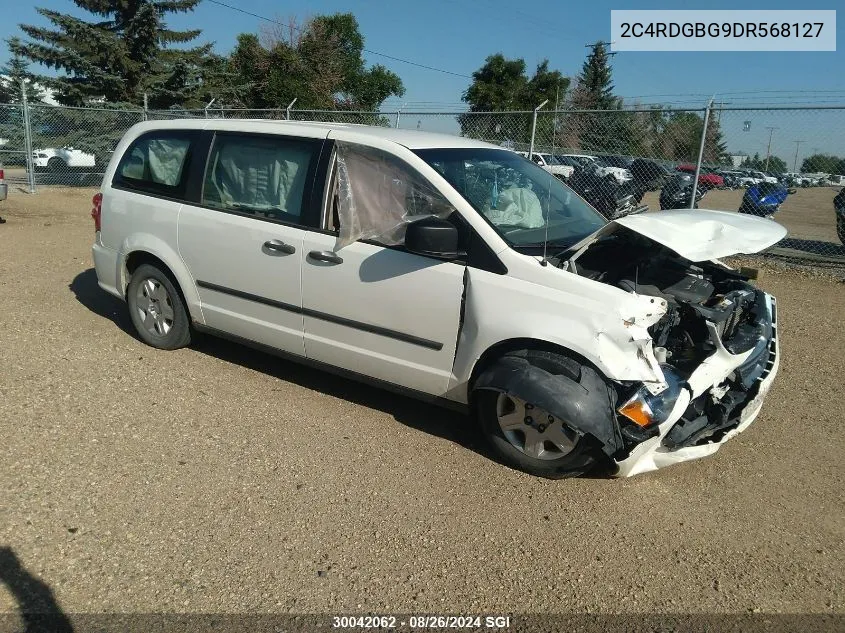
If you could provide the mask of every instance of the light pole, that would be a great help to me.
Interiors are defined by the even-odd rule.
[[[799,150],[800,144],[806,141],[802,140],[795,140],[796,147],[793,166],[793,173],[797,173],[797,161]]]
[[[764,172],[768,172],[772,139],[774,130],[780,129],[776,127],[770,126],[765,128],[770,131],[769,141],[767,147],[767,152],[765,165]]]

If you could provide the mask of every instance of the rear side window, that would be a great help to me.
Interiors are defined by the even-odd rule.
[[[148,133],[136,139],[124,154],[118,166],[113,184],[118,187],[169,197],[182,198],[184,194],[193,141],[197,133],[187,131],[183,132],[161,131]]]
[[[283,222],[300,223],[306,196],[306,185],[316,167],[321,141],[273,136],[257,136],[226,133],[216,136],[208,161],[203,188],[202,203],[206,207]]]

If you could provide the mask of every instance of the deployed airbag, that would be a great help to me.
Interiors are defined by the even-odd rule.
[[[442,195],[419,174],[396,157],[374,148],[339,142],[337,146],[337,208],[339,224],[339,233],[335,251],[361,239],[373,239],[385,245],[403,244],[407,224],[426,217],[446,218],[454,212],[454,208]]]

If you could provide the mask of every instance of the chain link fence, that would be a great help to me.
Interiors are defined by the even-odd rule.
[[[502,112],[376,112],[278,109],[266,110],[236,110],[213,107],[197,110],[154,110],[99,107],[75,108],[23,103],[0,105],[0,162],[11,185],[32,193],[45,186],[98,186],[118,141],[131,126],[143,120],[166,120],[196,118],[310,121],[381,126],[470,137],[523,153],[567,183],[591,202],[596,188],[611,187],[614,194],[634,192],[637,204],[651,209],[689,207],[694,199],[699,207],[768,215],[772,209],[758,199],[776,188],[783,197],[775,219],[788,228],[788,236],[766,254],[815,265],[830,264],[845,267],[845,208],[837,215],[833,200],[845,182],[845,107],[786,107],[759,109],[712,106],[685,110],[649,108],[602,111],[577,110]],[[810,160],[810,156],[829,155],[829,160]],[[647,183],[637,191],[630,182]]]

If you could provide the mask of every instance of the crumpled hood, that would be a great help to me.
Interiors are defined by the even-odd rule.
[[[698,209],[655,211],[626,216],[610,222],[574,247],[579,252],[599,237],[610,234],[619,226],[623,226],[667,247],[686,259],[696,262],[720,258],[738,254],[749,254],[758,252],[778,242],[786,236],[788,230],[772,220],[732,212]]]

